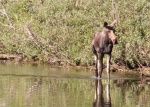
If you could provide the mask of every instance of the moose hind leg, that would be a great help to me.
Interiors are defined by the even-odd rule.
[[[98,77],[98,57],[96,53],[95,56],[95,76]]]
[[[103,54],[99,54],[98,63],[98,78],[101,78],[103,69],[103,59],[104,55]]]
[[[92,50],[95,56],[95,76],[98,77],[98,55],[97,51],[96,51],[94,46],[92,46]]]
[[[108,54],[107,57],[107,73],[109,80],[110,78],[110,66],[111,54]]]

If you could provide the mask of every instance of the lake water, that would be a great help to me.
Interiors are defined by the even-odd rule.
[[[52,67],[49,65],[21,64],[17,64],[10,62],[1,62],[0,65],[0,107],[150,107],[150,87],[149,83],[145,83],[141,84],[139,75],[118,75],[114,73],[111,74],[111,78],[109,82],[106,78],[107,76],[104,72],[102,80],[98,80],[94,78],[94,72],[85,71],[81,70],[71,70],[69,69]]]

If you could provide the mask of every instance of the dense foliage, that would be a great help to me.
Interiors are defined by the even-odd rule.
[[[117,18],[118,22],[116,28],[119,44],[114,47],[112,61],[114,63],[127,66],[131,68],[147,66],[150,66],[150,29],[150,2],[147,0],[108,0],[1,0],[0,5],[0,33],[1,37],[0,42],[0,53],[9,53],[14,54],[21,55],[22,59],[32,59],[40,61],[49,62],[60,62],[64,64],[89,65],[93,64],[93,55],[91,49],[91,38],[95,31],[99,31],[103,25],[104,20],[110,23]]]

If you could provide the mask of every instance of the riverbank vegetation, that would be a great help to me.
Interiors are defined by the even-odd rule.
[[[111,21],[118,18],[118,23],[116,27],[116,32],[118,39],[119,44],[114,46],[112,59],[112,63],[121,66],[125,66],[129,68],[148,67],[150,66],[150,20],[150,3],[146,0],[127,0],[129,1],[120,0],[58,0],[0,0],[0,36],[1,34],[0,43],[0,54],[11,54],[19,56],[19,61],[24,61],[29,60],[46,62],[53,63],[75,65],[81,65],[88,66],[94,63],[93,59],[94,59],[91,49],[91,38],[95,31],[99,31],[102,27],[104,21],[113,22]]]

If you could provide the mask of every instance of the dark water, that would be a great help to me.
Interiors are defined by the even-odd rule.
[[[106,75],[104,72],[102,80],[98,80],[93,78],[94,72],[80,71],[66,69],[60,68],[53,68],[47,65],[20,64],[8,63],[0,63],[0,107],[150,107],[150,87],[149,83],[145,82],[141,84],[139,75],[121,75],[111,74],[111,78],[110,82],[106,79]]]

